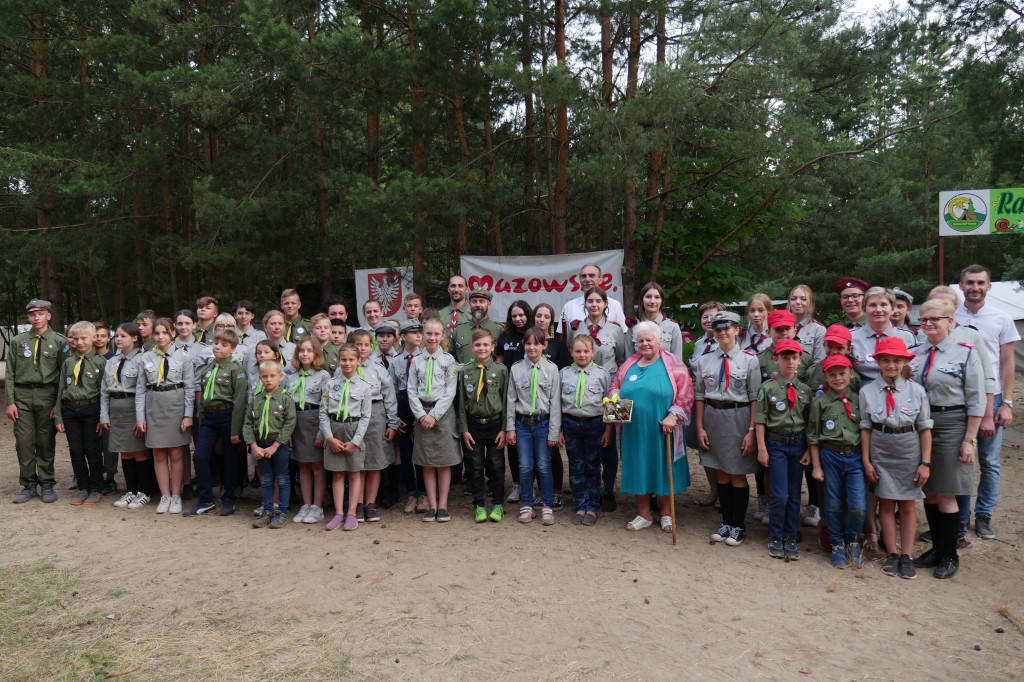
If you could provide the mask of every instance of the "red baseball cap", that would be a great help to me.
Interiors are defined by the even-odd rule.
[[[794,352],[798,354],[803,354],[803,349],[797,341],[789,339],[784,339],[777,342],[774,346],[774,355],[777,355],[783,352]]]
[[[835,324],[829,327],[826,331],[823,341],[832,341],[838,343],[852,343],[852,335],[849,329],[842,325]]]
[[[795,317],[789,310],[773,310],[769,315],[767,321],[769,327],[772,328],[779,326],[787,326],[791,327],[795,326]]]
[[[860,289],[862,292],[866,292],[870,287],[865,281],[858,278],[849,277],[838,280],[834,287],[834,289],[837,294],[841,294],[842,291],[848,288]]]
[[[878,340],[875,351],[871,356],[876,359],[882,355],[889,355],[895,357],[900,357],[909,360],[916,356],[907,350],[905,342],[901,338],[895,337],[886,337]]]
[[[823,370],[827,371],[832,368],[837,367],[846,367],[851,368],[853,367],[852,363],[848,357],[843,355],[834,355],[826,357],[822,364]]]

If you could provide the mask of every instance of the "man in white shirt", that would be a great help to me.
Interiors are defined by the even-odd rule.
[[[568,323],[585,318],[587,314],[585,307],[585,296],[580,296],[569,300],[563,305],[561,318],[557,321],[559,333],[562,331],[562,318]],[[578,279],[581,291],[585,292],[592,287],[598,286],[601,276],[601,269],[595,265],[585,265],[580,271]],[[625,318],[621,302],[609,296],[608,301],[607,319],[618,324],[625,330]]]
[[[964,302],[955,313],[956,320],[962,325],[976,329],[984,341],[996,381],[996,392],[993,402],[994,423],[990,425],[983,421],[977,448],[980,472],[975,511],[975,529],[978,536],[987,539],[996,538],[990,522],[998,499],[1000,480],[1000,455],[1002,440],[1002,427],[1012,423],[1012,398],[1014,387],[1014,343],[1020,339],[1012,320],[1007,314],[986,303],[986,297],[991,288],[991,272],[983,266],[974,264],[966,267],[961,273],[960,286],[964,294]],[[961,517],[961,532],[966,532],[970,519],[970,496],[957,496]]]

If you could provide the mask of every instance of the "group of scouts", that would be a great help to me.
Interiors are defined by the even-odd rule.
[[[298,293],[287,289],[257,329],[253,304],[241,300],[233,314],[219,314],[217,302],[207,296],[169,320],[145,311],[112,333],[104,323],[76,322],[65,337],[50,329],[50,302],[34,299],[27,306],[30,330],[13,338],[7,354],[7,415],[14,423],[22,489],[13,502],[56,501],[54,466],[55,430],[67,435],[77,491],[71,505],[92,506],[113,492],[118,454],[127,489],[114,506],[139,510],[159,494],[155,512],[189,516],[234,514],[238,490],[248,482],[247,459],[263,492],[253,526],[279,528],[287,524],[292,487],[297,481],[303,502],[292,522],[322,522],[330,494],[335,511],[325,528],[355,530],[360,522],[379,522],[378,495],[396,501],[401,483],[407,491],[406,513],[420,512],[424,521],[447,522],[451,477],[465,475],[478,522],[503,520],[506,448],[515,483],[507,501],[520,502],[519,521],[553,524],[562,485],[560,445],[566,446],[576,512],[572,523],[593,526],[612,493],[618,462],[613,429],[602,424],[601,404],[628,349],[634,320],[619,322],[622,311],[595,283],[600,271],[587,265],[579,279],[590,287],[562,310],[568,347],[555,333],[554,309],[515,301],[504,326],[489,319],[490,291],[467,292],[464,277],[449,280],[450,306],[427,311],[419,294],[407,296],[402,323],[382,319],[380,304],[368,300],[362,310],[367,328],[349,328],[343,300],[325,301],[325,313],[302,319]],[[966,285],[963,306],[955,290],[938,286],[920,308],[921,330],[909,326],[910,295],[847,277],[835,284],[846,318],[827,328],[815,319],[813,291],[801,284],[793,289],[783,310],[762,293],[749,298],[745,328],[739,315],[712,301],[701,306],[702,334],[689,357],[695,402],[686,438],[708,473],[710,496],[698,504],[719,504],[723,523],[710,539],[734,547],[745,540],[749,473],[756,476],[758,508],[753,517],[769,526],[768,554],[797,561],[802,483],[807,479],[808,503],[802,525],[819,527],[835,567],[863,567],[865,550],[878,551],[877,511],[885,554],[883,573],[913,579],[916,567],[936,567],[935,577],[951,577],[960,565],[957,550],[969,545],[962,516],[973,490],[973,464],[984,419],[1009,422],[992,397],[1013,392],[991,362],[981,332],[956,322],[963,309],[978,321],[989,272],[970,265],[961,281],[981,280],[980,302]],[[641,291],[639,314],[659,326],[664,350],[681,355],[685,333],[661,312],[665,294],[652,282]],[[933,548],[914,560],[915,501],[923,498]],[[594,431],[594,440],[565,439],[562,422]],[[983,517],[979,498],[977,534],[991,538],[991,506]],[[195,485],[195,504],[184,510],[181,496]],[[639,516],[626,527],[634,531],[651,524]],[[212,489],[221,484],[219,510]]]

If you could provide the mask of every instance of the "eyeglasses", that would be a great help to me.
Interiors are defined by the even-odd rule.
[[[920,325],[928,325],[937,324],[941,320],[947,320],[951,318],[947,316],[942,317],[919,318]]]
[[[858,300],[863,298],[863,294],[850,294],[848,295],[841,295],[839,300],[843,301]]]

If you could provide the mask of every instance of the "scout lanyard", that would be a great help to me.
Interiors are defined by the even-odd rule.
[[[348,419],[349,411],[349,400],[351,379],[346,378],[336,413],[336,419],[340,419],[344,421]],[[342,408],[344,409],[342,414]]]
[[[451,336],[453,336],[457,325],[458,313],[458,309],[454,307],[452,312],[451,327]]]
[[[202,397],[203,401],[207,401],[212,400],[214,391],[215,383],[219,367],[219,363],[215,363],[210,376],[207,380]]]
[[[289,394],[294,398],[296,390],[301,390],[299,406],[301,410],[305,410],[305,396],[306,378],[310,373],[307,371],[301,371],[300,374],[299,380]]]

